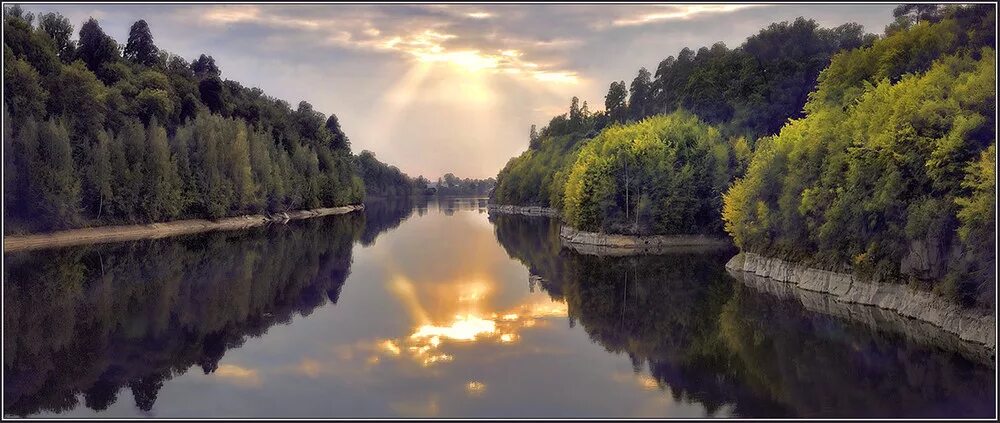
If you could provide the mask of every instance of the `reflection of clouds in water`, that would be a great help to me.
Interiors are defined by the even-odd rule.
[[[431,395],[427,400],[421,401],[398,401],[390,403],[389,406],[393,411],[400,415],[410,417],[434,417],[440,414],[440,407],[437,395]]]
[[[261,380],[257,370],[245,368],[237,365],[229,364],[222,364],[212,373],[217,377],[225,381],[239,386],[250,387],[261,387]]]

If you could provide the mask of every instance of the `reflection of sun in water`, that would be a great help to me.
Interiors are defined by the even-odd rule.
[[[416,323],[413,332],[406,337],[382,340],[378,344],[378,349],[388,356],[406,355],[424,366],[453,361],[455,356],[442,352],[443,348],[452,343],[491,342],[498,345],[508,345],[516,343],[520,338],[518,332],[524,328],[537,327],[539,318],[567,316],[567,307],[565,303],[547,301],[525,303],[501,313],[486,313],[480,312],[490,291],[490,284],[481,281],[459,284],[456,304],[464,310],[444,322],[434,322],[417,297],[415,289],[410,281],[400,276],[395,279],[391,287],[410,312]]]
[[[486,386],[484,383],[477,381],[472,381],[467,383],[465,387],[467,392],[473,395],[479,395],[485,390]]]

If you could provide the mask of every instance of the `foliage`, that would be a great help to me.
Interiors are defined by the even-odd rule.
[[[465,195],[474,196],[487,195],[495,186],[496,182],[494,178],[478,179],[464,178],[460,178],[451,173],[446,173],[443,177],[439,178],[435,186],[435,192],[439,195]]]
[[[655,234],[708,234],[721,233],[719,214],[722,193],[732,178],[730,162],[735,162],[731,148],[716,129],[705,124],[692,114],[680,111],[664,116],[658,116],[624,126],[612,126],[585,144],[570,167],[564,189],[563,216],[567,224],[583,230],[620,233]]]
[[[379,161],[370,151],[364,150],[355,159],[359,175],[364,183],[366,193],[370,197],[393,197],[408,196],[412,194],[422,194],[426,186],[425,182],[423,189],[418,190],[415,182],[396,167]]]
[[[561,184],[554,181],[563,180],[565,175],[559,172],[574,159],[576,151],[585,140],[596,135],[599,130],[608,124],[608,115],[602,112],[592,113],[585,108],[579,107],[578,98],[574,97],[571,101],[569,114],[573,119],[569,119],[566,114],[554,117],[547,126],[538,131],[531,131],[536,135],[530,136],[529,149],[517,157],[510,159],[497,176],[493,193],[491,197],[496,203],[505,204],[555,206],[561,201]]]
[[[723,137],[743,136],[744,150],[751,149],[758,137],[775,133],[790,118],[800,117],[807,95],[815,86],[818,75],[837,51],[870,44],[875,36],[865,34],[858,24],[848,24],[832,29],[820,28],[815,21],[800,18],[793,22],[775,23],[749,38],[740,47],[731,50],[721,43],[694,51],[685,47],[676,57],[671,56],[660,62],[653,75],[643,67],[629,86],[623,81],[611,83],[605,99],[605,111],[591,114],[577,123],[565,115],[555,116],[540,132],[540,137],[530,143],[528,151],[508,162],[498,176],[498,187],[494,199],[497,203],[562,207],[562,184],[567,176],[566,164],[574,161],[573,152],[608,126],[617,123],[637,122],[647,117],[684,109],[706,122],[718,127]],[[748,159],[747,151],[742,152],[744,159]]]
[[[13,170],[4,175],[7,198],[5,212],[9,230],[30,231],[116,223],[137,223],[189,217],[218,217],[249,212],[268,212],[358,203],[364,198],[364,185],[356,173],[349,142],[335,116],[328,118],[303,101],[295,111],[286,102],[269,97],[257,88],[245,88],[234,81],[223,80],[212,56],[201,55],[193,64],[156,48],[148,25],[141,20],[132,25],[124,50],[91,18],[80,29],[78,46],[68,38],[74,29],[66,18],[55,13],[41,15],[36,29],[33,17],[15,6],[4,10],[4,109],[10,119],[5,119],[5,158]]]
[[[844,53],[835,57],[806,106],[807,116],[786,125],[776,137],[760,142],[746,173],[726,194],[723,216],[727,230],[742,249],[803,258],[828,266],[850,266],[862,274],[878,278],[906,278],[929,285],[966,305],[993,303],[994,215],[993,176],[985,170],[995,154],[995,53],[992,47],[968,44],[977,39],[965,33],[954,18],[945,18],[936,23],[922,21],[876,42],[873,46]],[[992,22],[991,13],[981,17]]]

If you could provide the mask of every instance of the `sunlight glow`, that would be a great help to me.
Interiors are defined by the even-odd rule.
[[[443,299],[445,308],[449,306],[460,311],[447,318],[431,320],[417,296],[417,291],[409,280],[402,276],[395,276],[390,288],[415,318],[416,324],[411,335],[397,339],[388,339],[377,342],[375,350],[388,357],[405,356],[425,367],[455,360],[454,356],[444,352],[451,344],[490,342],[500,345],[511,345],[519,340],[519,330],[539,326],[539,319],[566,316],[568,312],[565,302],[554,302],[545,297],[536,296],[508,310],[489,312],[488,301],[493,284],[488,281],[472,276],[471,281],[464,281],[444,286],[441,293],[450,293],[451,297]],[[369,363],[377,363],[380,361],[369,358]]]
[[[453,340],[466,341],[472,341],[482,334],[491,334],[495,332],[496,328],[496,322],[469,315],[463,316],[456,316],[456,320],[447,326],[424,325],[419,327],[410,337],[414,339],[426,338],[437,339],[439,345],[439,336]]]
[[[468,393],[476,395],[481,393],[485,390],[486,386],[484,383],[477,381],[472,381],[467,383],[465,387]]]

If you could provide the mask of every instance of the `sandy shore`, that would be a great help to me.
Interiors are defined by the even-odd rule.
[[[234,230],[258,226],[271,222],[277,222],[348,213],[363,209],[364,205],[349,205],[340,207],[326,208],[279,213],[270,216],[261,214],[230,217],[217,220],[192,219],[148,224],[108,226],[74,229],[40,234],[5,236],[3,245],[4,253],[19,251],[99,243],[117,242],[142,239],[153,239],[188,234],[220,230]]]

